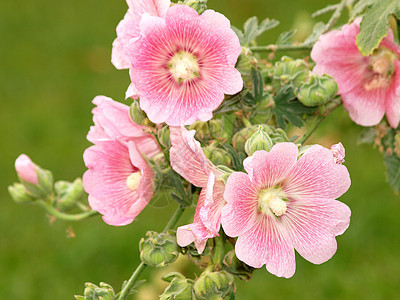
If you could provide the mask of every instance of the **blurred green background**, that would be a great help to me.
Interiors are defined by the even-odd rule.
[[[13,167],[15,158],[21,153],[26,153],[38,164],[53,171],[56,179],[72,180],[85,171],[82,156],[84,149],[90,145],[85,138],[91,122],[91,101],[94,96],[103,94],[122,101],[130,79],[127,71],[117,71],[110,62],[111,44],[115,37],[115,27],[125,14],[127,7],[124,1],[86,0],[55,1],[45,0],[27,1],[7,0],[2,2],[0,13],[0,135],[2,139],[0,156],[0,299],[73,299],[73,294],[83,294],[85,281],[89,281],[97,284],[101,281],[109,283],[119,290],[123,280],[127,279],[138,263],[138,241],[148,229],[161,230],[175,207],[174,203],[164,208],[147,207],[134,223],[125,227],[109,227],[98,217],[78,223],[58,221],[51,224],[42,209],[35,206],[15,204],[8,195],[7,186],[17,179]],[[290,280],[274,277],[263,268],[256,271],[248,283],[237,281],[237,299],[394,299],[400,295],[400,197],[394,195],[385,181],[383,161],[377,150],[355,143],[362,128],[352,124],[344,110],[340,109],[329,117],[314,140],[328,146],[341,140],[346,148],[346,163],[352,178],[352,188],[340,199],[352,208],[351,225],[343,236],[338,237],[338,253],[329,261],[319,266],[314,265],[297,256],[297,273]],[[308,30],[307,21],[312,12],[332,2],[308,0],[209,0],[209,7],[223,13],[239,28],[249,16],[257,15],[261,19],[268,17],[280,20],[282,25],[264,35],[264,42],[275,42],[280,32],[295,26]],[[137,299],[154,299],[160,290],[144,286]],[[185,224],[191,221],[193,210],[185,213],[180,223]],[[144,278],[157,277],[159,271],[146,270]],[[181,270],[187,267],[190,263],[184,259],[178,263]],[[72,238],[66,233],[72,229],[76,236]]]

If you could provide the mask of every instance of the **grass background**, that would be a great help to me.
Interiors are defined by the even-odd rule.
[[[103,94],[122,101],[129,81],[128,71],[117,71],[110,62],[111,44],[115,36],[115,28],[127,9],[125,1],[85,0],[55,1],[45,0],[29,1],[5,0],[0,11],[0,135],[2,139],[0,156],[0,299],[73,299],[73,294],[82,294],[85,281],[97,283],[104,281],[119,289],[122,282],[129,277],[138,262],[138,241],[148,229],[161,230],[174,208],[174,204],[161,208],[147,207],[134,223],[125,227],[110,227],[97,218],[74,224],[60,221],[51,224],[40,207],[15,204],[8,195],[7,186],[17,179],[12,165],[19,153],[27,153],[38,164],[53,171],[56,179],[72,180],[85,171],[81,153],[90,144],[84,139],[91,123],[91,101],[94,96]],[[324,124],[314,140],[327,146],[340,140],[346,147],[346,163],[352,178],[352,188],[340,199],[352,208],[351,225],[343,236],[338,237],[338,253],[329,261],[317,267],[297,256],[297,272],[290,280],[274,277],[263,268],[256,271],[248,283],[238,282],[237,299],[394,299],[399,296],[400,244],[400,198],[394,195],[386,183],[381,155],[369,146],[357,146],[356,139],[362,129],[352,123],[344,110],[338,109]],[[264,35],[263,42],[274,42],[281,32],[297,25],[306,30],[310,13],[332,2],[307,0],[209,0],[209,7],[223,13],[239,28],[249,16],[257,15],[261,19],[268,17],[281,20],[280,26]],[[136,299],[155,299],[159,289],[143,286]],[[178,262],[176,268],[183,270],[189,268],[194,276],[190,263],[184,259]],[[157,277],[160,271],[145,270],[144,278]],[[185,212],[180,224],[189,223],[193,212]],[[67,238],[70,225],[75,233],[76,238]]]

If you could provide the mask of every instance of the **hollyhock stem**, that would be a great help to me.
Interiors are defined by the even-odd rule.
[[[346,4],[347,0],[342,0],[338,5],[336,9],[332,15],[330,19],[326,25],[325,29],[323,33],[325,33],[329,31],[336,23],[340,17],[343,10]]]
[[[147,265],[142,262],[141,262],[135,270],[130,278],[124,287],[121,291],[119,296],[117,300],[125,300],[127,296],[128,296],[130,291],[133,287],[136,281],[142,272],[146,267]],[[175,226],[185,209],[181,206],[178,206],[178,207],[168,222],[165,228],[164,228],[163,232],[165,232],[175,227]]]
[[[291,45],[276,45],[258,46],[250,47],[249,49],[253,52],[267,52],[286,51],[295,51],[310,50],[312,47],[312,45],[302,44],[293,44]]]
[[[224,236],[218,236],[214,238],[214,244],[212,257],[212,261],[216,268],[221,268],[225,252],[225,241],[223,237]]]
[[[99,214],[97,211],[93,210],[78,214],[67,214],[59,211],[54,208],[44,201],[40,199],[37,203],[41,206],[46,209],[48,213],[49,213],[53,216],[59,219],[67,221],[79,221]]]

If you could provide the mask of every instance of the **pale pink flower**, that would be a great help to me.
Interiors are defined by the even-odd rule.
[[[172,147],[170,151],[170,159],[172,168],[187,180],[196,186],[203,188],[199,197],[194,218],[193,223],[188,225],[182,226],[177,229],[177,241],[180,246],[184,247],[194,242],[199,253],[203,252],[208,238],[212,238],[219,235],[218,233],[220,228],[221,218],[221,210],[225,203],[223,196],[225,186],[223,182],[218,179],[223,173],[216,168],[206,157],[198,141],[194,139],[195,130],[188,131],[183,127],[170,127]]]
[[[137,147],[132,140],[126,143],[116,140],[107,140],[109,141],[99,142],[85,150],[84,157],[85,164],[89,169],[83,174],[83,184],[86,191],[89,195],[89,203],[92,208],[103,215],[103,220],[110,225],[119,226],[131,223],[134,219],[144,208],[150,200],[153,194],[153,172]],[[146,152],[146,149],[141,149],[142,152]]]
[[[16,159],[15,164],[15,168],[17,173],[20,178],[21,179],[27,182],[37,185],[38,183],[38,177],[36,171],[38,168],[38,166],[32,162],[32,161],[27,155],[23,154],[22,154]]]
[[[164,17],[170,5],[170,0],[127,0],[128,7],[129,7],[127,12],[116,28],[117,36],[113,43],[112,54],[112,62],[117,69],[125,69],[130,67],[130,61],[127,52],[127,47],[131,40],[137,39],[140,35],[140,30],[139,25],[143,14],[146,13],[150,15]]]
[[[105,141],[117,139],[125,142],[134,141],[138,149],[148,157],[152,157],[153,156],[161,151],[157,142],[152,135],[144,131],[145,127],[134,123],[129,116],[129,106],[123,104],[115,101],[110,98],[103,96],[98,96],[94,98],[93,103],[97,105],[92,111],[93,115],[93,119],[95,126],[91,126],[87,139],[94,144]],[[144,148],[147,151],[143,151]]]
[[[345,149],[342,144],[342,143],[338,142],[340,143],[332,145],[330,149],[332,152],[334,160],[335,163],[340,164],[342,164],[346,161],[344,160],[345,154]]]
[[[338,84],[338,92],[342,97],[344,106],[353,121],[362,126],[370,126],[378,124],[385,114],[391,127],[395,128],[399,125],[400,115],[400,47],[394,43],[393,34],[390,28],[387,35],[381,42],[378,49],[371,55],[366,57],[362,55],[356,45],[356,37],[359,32],[359,19],[349,25],[345,25],[339,30],[332,31],[322,35],[312,49],[311,57],[316,63],[314,70],[317,74],[325,73],[333,76]]]
[[[134,123],[129,116],[129,107],[104,96],[97,96],[92,102],[98,106],[93,109],[93,118],[95,125],[91,127],[87,137],[95,145],[88,148],[84,154],[85,165],[90,169],[83,175],[83,184],[86,191],[89,195],[89,203],[91,207],[101,213],[105,222],[111,225],[125,225],[132,222],[135,217],[149,202],[153,194],[153,172],[146,161],[144,157],[151,158],[161,151],[158,144],[153,136],[143,131],[144,127]]]
[[[280,277],[292,277],[295,271],[295,257],[294,248],[302,256],[309,261],[316,264],[322,263],[331,258],[336,251],[337,247],[335,236],[342,234],[348,227],[351,213],[348,207],[335,199],[347,191],[350,185],[350,177],[345,166],[334,162],[333,155],[330,150],[318,145],[313,145],[298,159],[298,147],[292,143],[280,143],[273,146],[270,152],[258,151],[244,161],[244,167],[248,174],[240,172],[231,173],[225,188],[224,197],[227,203],[222,210],[222,226],[227,236],[238,237],[235,247],[235,251],[238,259],[253,267],[258,268],[265,264],[268,271]]]
[[[216,109],[224,99],[224,94],[236,94],[242,89],[243,82],[240,74],[234,67],[241,50],[239,40],[231,28],[229,20],[221,14],[211,10],[206,10],[201,16],[193,9],[184,5],[174,5],[168,9],[164,19],[146,14],[143,15],[140,25],[141,34],[140,38],[129,46],[129,53],[131,64],[130,73],[133,84],[139,92],[141,108],[146,112],[150,120],[155,123],[165,122],[169,125],[176,126],[191,124],[198,120],[205,121],[212,118],[212,111]]]

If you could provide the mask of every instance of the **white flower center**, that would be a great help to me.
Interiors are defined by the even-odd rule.
[[[372,71],[372,75],[370,79],[364,86],[365,90],[368,91],[377,89],[381,88],[385,88],[389,86],[393,77],[395,71],[394,60],[398,58],[395,54],[388,49],[383,47],[379,47],[369,59],[370,70]]]
[[[285,198],[285,194],[283,192],[280,188],[271,188],[269,189],[263,190],[260,194],[258,202],[259,204],[259,211],[260,211],[264,214],[269,214],[273,213],[276,217],[279,217],[285,214],[287,210],[287,206],[285,201],[283,199]]]
[[[126,185],[130,190],[134,191],[138,189],[140,181],[142,176],[140,170],[129,175],[126,180]]]
[[[175,80],[176,80],[180,83],[194,78],[199,76],[198,72],[199,70],[199,66],[196,58],[194,55],[184,51],[180,51],[173,56],[169,62],[168,65],[170,71]]]

